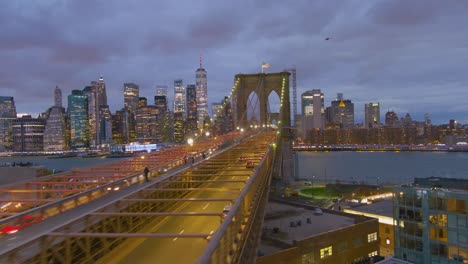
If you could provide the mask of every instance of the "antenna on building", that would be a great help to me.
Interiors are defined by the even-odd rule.
[[[199,59],[200,69],[202,68],[202,53],[200,49]]]

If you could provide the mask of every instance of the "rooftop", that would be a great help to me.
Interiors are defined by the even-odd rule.
[[[411,262],[404,261],[396,258],[395,257],[392,257],[388,258],[384,260],[378,262],[378,264],[411,264]]]
[[[384,200],[375,201],[371,204],[367,204],[354,207],[348,209],[355,211],[382,216],[393,218],[393,203],[392,199],[382,199]]]
[[[271,236],[292,246],[294,240],[298,241],[327,232],[338,229],[351,226],[355,224],[355,219],[352,217],[324,212],[319,215],[313,210],[272,202],[267,205],[264,227],[267,229],[279,228],[277,233],[275,233]]]

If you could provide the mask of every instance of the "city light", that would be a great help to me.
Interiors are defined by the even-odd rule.
[[[194,142],[194,139],[193,138],[189,138],[188,137],[187,142],[190,146],[193,146]]]

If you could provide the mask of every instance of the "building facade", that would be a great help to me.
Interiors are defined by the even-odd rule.
[[[8,151],[12,151],[13,142],[13,138],[12,123],[16,118],[17,113],[16,112],[15,102],[13,97],[5,96],[0,96],[0,152]]]
[[[43,151],[43,140],[45,125],[45,120],[40,118],[33,118],[29,115],[25,115],[20,118],[15,119],[12,124],[13,130],[13,152],[36,152]]]
[[[89,145],[90,135],[89,133],[90,129],[90,124],[88,114],[88,99],[89,97],[79,90],[73,90],[71,95],[68,96],[68,110],[67,114],[68,118],[70,133],[70,147],[73,149],[82,149],[89,148],[90,144]]]
[[[378,103],[371,103],[373,102],[365,104],[365,127],[368,128],[372,128],[377,126],[380,122],[380,104]]]
[[[202,60],[200,56],[200,63],[199,67],[196,71],[196,81],[197,107],[198,123],[199,127],[204,122],[205,118],[209,115],[208,111],[208,107],[207,84],[207,74],[206,70],[202,67]]]
[[[185,126],[184,117],[182,112],[175,112],[173,116],[174,116],[173,119],[173,141],[176,143],[185,143]]]
[[[124,108],[128,109],[134,115],[138,107],[139,93],[139,86],[133,83],[124,83]]]
[[[193,137],[194,135],[198,133],[198,128],[197,121],[198,123],[197,108],[197,90],[195,85],[187,85],[186,93],[187,107],[187,114],[186,123],[185,130],[186,128],[185,136],[188,137]]]
[[[338,92],[337,98],[331,102],[331,106],[326,109],[327,124],[333,124],[338,125],[342,128],[352,128],[354,125],[354,105],[351,100],[347,100],[343,99],[343,94]]]
[[[44,138],[43,141],[45,151],[59,151],[68,150],[69,146],[69,138],[68,134],[66,113],[65,108],[61,107],[54,106],[54,107],[49,108],[46,121],[45,122]]]
[[[400,259],[414,263],[468,263],[468,179],[455,179],[433,178],[420,179],[416,178],[414,186],[403,186],[395,188],[394,193],[395,256]]]
[[[186,95],[185,88],[183,85],[183,80],[175,80],[174,83],[174,99],[173,110],[174,114],[177,113],[181,113],[185,118],[186,112]]]

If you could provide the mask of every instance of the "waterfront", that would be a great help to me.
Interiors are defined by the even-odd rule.
[[[115,158],[111,159],[103,157],[86,158],[78,157],[73,157],[57,159],[51,159],[46,156],[29,156],[21,157],[13,156],[11,157],[0,157],[0,164],[4,164],[8,163],[12,164],[13,162],[17,163],[21,162],[25,163],[30,162],[36,165],[41,165],[52,171],[64,171],[69,170],[75,168],[81,168],[94,166],[106,163],[115,162],[122,158]]]
[[[298,163],[298,178],[305,179],[318,183],[326,181],[333,181],[338,180],[342,181],[359,183],[364,182],[370,184],[399,184],[412,182],[415,177],[427,177],[434,176],[439,177],[462,178],[468,179],[468,153],[428,152],[296,152]]]

